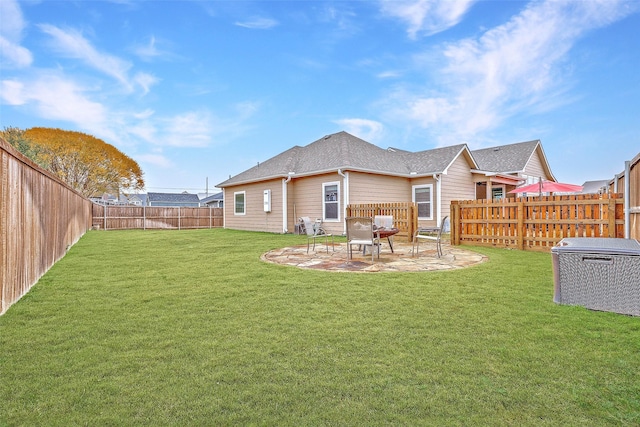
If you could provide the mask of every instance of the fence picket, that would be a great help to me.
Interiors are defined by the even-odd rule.
[[[525,197],[514,199],[462,201],[454,201],[451,206],[452,218],[452,245],[467,244],[508,247],[513,245],[522,250],[547,251],[565,237],[624,237],[624,224],[623,201],[621,193],[614,195],[588,195],[533,197]]]
[[[203,207],[158,207],[152,206],[148,207],[128,206],[106,206],[93,204],[93,228],[101,228],[105,230],[142,229],[190,229],[223,227],[223,208]]]

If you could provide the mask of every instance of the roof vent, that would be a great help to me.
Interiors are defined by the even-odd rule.
[[[495,152],[500,151],[500,147],[496,147],[492,150]]]
[[[332,135],[327,135],[323,138],[326,140],[330,138],[331,138]]]

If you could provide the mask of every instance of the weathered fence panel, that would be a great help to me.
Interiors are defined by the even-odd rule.
[[[114,206],[93,204],[93,228],[107,230],[142,229],[190,229],[223,227],[223,208],[205,207],[162,207]]]
[[[562,239],[568,237],[624,237],[624,207],[622,194],[610,195],[584,195],[533,197],[497,200],[453,201],[451,207],[451,242],[455,245],[469,244],[517,248],[521,250],[548,251]]]
[[[377,215],[392,215],[394,219],[394,226],[401,231],[396,235],[406,237],[410,242],[415,232],[417,225],[417,211],[414,203],[408,202],[391,202],[387,203],[357,204],[351,204],[347,206],[347,216],[352,216],[373,217]]]
[[[11,305],[21,298],[56,261],[63,257],[69,247],[79,240],[91,226],[91,202],[25,157],[2,139],[0,139],[0,314],[4,313]]]

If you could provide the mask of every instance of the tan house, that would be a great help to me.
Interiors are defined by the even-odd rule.
[[[322,218],[324,228],[330,233],[341,234],[345,232],[345,211],[349,204],[392,202],[416,202],[419,225],[436,225],[449,213],[451,201],[484,198],[502,198],[519,184],[537,182],[540,178],[555,181],[539,140],[470,151],[466,144],[413,152],[391,148],[383,149],[345,132],[339,132],[324,137],[304,147],[296,146],[217,185],[224,193],[224,220],[225,228],[285,233],[293,231],[299,217]]]

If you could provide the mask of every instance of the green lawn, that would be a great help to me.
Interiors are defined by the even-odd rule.
[[[29,293],[0,317],[0,425],[296,425],[537,425],[585,426],[640,425],[640,319],[554,304],[551,256],[547,254],[475,247],[490,258],[488,263],[452,272],[353,274],[304,270],[261,262],[260,254],[272,248],[307,242],[303,236],[264,234],[215,229],[191,231],[90,231],[49,271]]]

